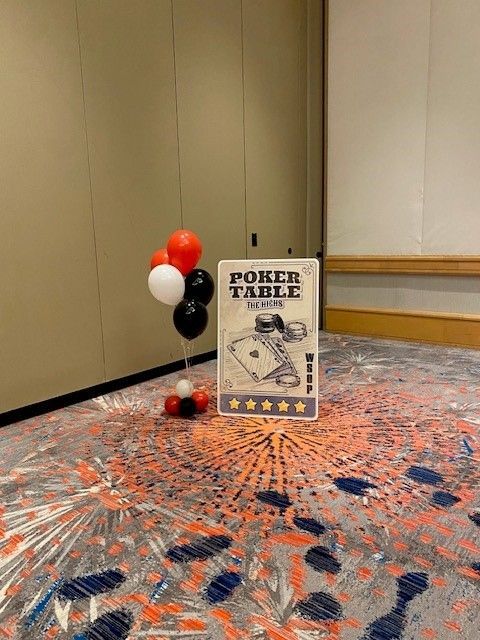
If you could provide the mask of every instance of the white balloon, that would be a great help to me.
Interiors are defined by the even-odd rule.
[[[180,379],[176,386],[176,392],[179,397],[183,399],[183,398],[190,397],[193,392],[194,388],[192,382],[186,379]]]
[[[169,305],[175,305],[182,300],[185,290],[185,282],[183,276],[179,270],[171,265],[164,264],[156,266],[152,269],[148,277],[148,286],[151,293],[157,300]]]

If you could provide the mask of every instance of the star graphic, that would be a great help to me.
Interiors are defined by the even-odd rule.
[[[265,401],[261,403],[261,405],[264,411],[271,411],[271,408],[273,404],[267,399],[265,399]]]
[[[239,408],[240,404],[240,403],[236,398],[232,398],[229,402],[230,408],[235,410]]]
[[[279,409],[280,412],[287,412],[290,405],[289,403],[288,403],[284,400],[280,401],[282,402],[277,403],[277,405]]]
[[[303,413],[305,412],[306,404],[304,404],[300,399],[296,404],[292,405],[295,407],[296,413]]]
[[[252,400],[254,399],[250,398],[249,400],[245,402],[245,403],[247,410],[254,410],[257,403]]]

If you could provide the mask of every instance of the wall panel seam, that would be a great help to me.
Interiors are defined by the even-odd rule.
[[[424,161],[423,173],[422,196],[422,209],[421,207],[422,217],[421,237],[420,244],[420,253],[423,254],[423,245],[425,226],[425,202],[426,198],[425,189],[426,181],[427,159],[428,122],[429,118],[429,105],[430,83],[430,71],[432,39],[432,29],[431,25],[432,19],[432,6],[433,0],[430,0],[429,10],[428,35],[427,73],[426,102],[425,127]]]
[[[306,155],[307,159],[306,166],[306,206],[305,217],[306,223],[305,246],[306,251],[305,255],[308,256],[309,254],[311,235],[310,227],[311,221],[310,203],[311,199],[311,189],[309,188],[310,180],[310,163],[311,159],[310,144],[311,135],[310,132],[311,122],[310,103],[311,81],[311,65],[310,56],[311,36],[310,32],[311,12],[311,7],[310,0],[307,0],[307,12],[306,35],[306,48],[307,52],[306,59],[306,71],[307,75],[306,82],[307,91],[306,112]]]
[[[242,117],[243,149],[244,188],[244,214],[245,236],[245,258],[248,258],[248,233],[247,210],[247,177],[246,154],[246,129],[245,106],[245,75],[244,52],[244,19],[243,0],[240,0],[240,16],[241,54],[242,76]]]
[[[175,31],[174,8],[173,0],[170,1],[171,10],[172,34],[172,42],[174,74],[175,107],[176,121],[177,154],[178,164],[179,191],[180,209],[181,227],[184,228],[183,209],[182,188],[181,167],[179,126],[178,105],[177,77],[176,54]]]
[[[297,0],[297,70],[297,81],[296,85],[297,101],[297,167],[297,220],[300,219],[301,211],[301,191],[300,187],[301,173],[301,163],[300,159],[301,155],[301,145],[300,141],[301,125],[300,90],[300,62],[301,18],[301,0]]]
[[[308,25],[304,21],[304,12],[307,8],[305,4],[306,0],[297,0],[298,14],[297,37],[297,109],[298,113],[297,124],[297,129],[298,149],[297,154],[298,172],[297,194],[298,220],[305,220],[305,244],[303,248],[306,256],[308,255],[307,210],[307,186],[306,182],[307,178],[307,140],[308,124],[304,129],[304,136],[302,136],[302,118],[307,118],[308,106],[308,95],[303,96],[304,102],[301,97],[301,92],[303,84],[301,82],[301,73],[306,71],[306,66],[301,70],[301,61],[302,59],[300,51],[302,46],[307,47],[308,39]],[[305,55],[304,60],[308,62],[308,51],[304,51]],[[304,169],[302,172],[302,154],[304,157]],[[305,37],[302,39],[302,29],[305,28]],[[305,189],[302,187],[305,183]],[[307,77],[304,78],[308,81]]]
[[[322,157],[322,228],[321,248],[322,256],[321,262],[322,274],[322,286],[321,297],[322,301],[321,328],[325,327],[326,321],[326,307],[325,302],[327,298],[326,262],[325,258],[328,248],[328,237],[327,233],[328,221],[328,130],[329,102],[328,104],[329,90],[328,84],[329,78],[329,0],[323,0],[322,5],[322,144],[323,148]]]
[[[79,56],[80,75],[82,95],[83,121],[84,129],[89,183],[90,207],[94,248],[98,299],[100,327],[102,346],[103,378],[105,382],[107,379],[105,344],[101,294],[97,243],[95,222],[94,205],[91,164],[90,161],[90,150],[87,123],[84,77],[83,70],[83,62],[78,11],[78,0],[74,0],[77,37]]]

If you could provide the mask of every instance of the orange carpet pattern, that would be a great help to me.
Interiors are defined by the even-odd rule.
[[[480,386],[480,353],[472,351],[322,334],[320,341],[320,399],[318,420],[311,422],[217,416],[215,409],[215,361],[194,369],[195,386],[208,389],[213,399],[207,412],[188,420],[163,415],[163,399],[172,392],[177,376],[172,375],[7,427],[0,431],[0,638],[72,638],[76,640],[166,639],[347,640],[430,640],[458,638],[477,640],[480,574]]]

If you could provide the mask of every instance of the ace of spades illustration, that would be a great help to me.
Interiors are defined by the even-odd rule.
[[[271,375],[284,366],[284,363],[280,357],[270,349],[258,335],[255,334],[235,341],[226,347],[234,357],[256,382],[260,381]]]

